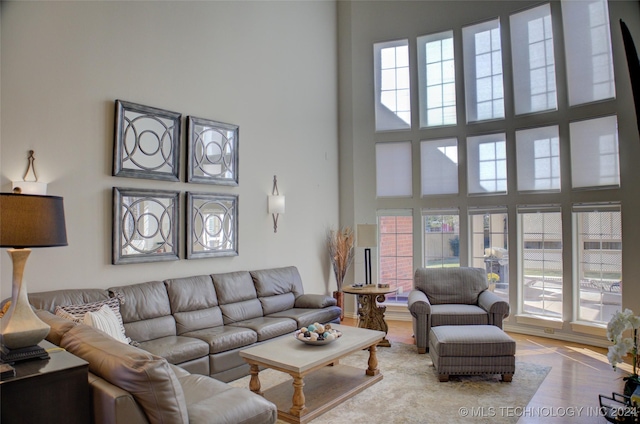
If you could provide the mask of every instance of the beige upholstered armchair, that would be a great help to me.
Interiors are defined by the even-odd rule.
[[[408,306],[413,319],[413,329],[419,354],[428,352],[429,342],[428,338],[431,327],[446,325],[494,325],[502,329],[503,318],[508,317],[510,309],[508,302],[502,300],[494,293],[488,290],[487,276],[482,268],[454,267],[450,268],[417,268],[414,277],[414,288],[410,293],[408,299]]]

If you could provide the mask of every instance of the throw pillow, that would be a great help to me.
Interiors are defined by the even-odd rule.
[[[122,334],[126,334],[123,323],[122,317],[120,313],[120,300],[116,298],[112,298],[108,300],[75,305],[56,306],[54,313],[59,316],[79,323],[83,323],[84,315],[88,312],[93,312],[97,311],[105,305],[112,309],[117,318]]]
[[[104,304],[99,310],[94,312],[90,311],[85,314],[83,320],[84,324],[88,325],[104,332],[115,339],[123,343],[128,344],[130,341],[121,330],[117,317],[111,308]]]

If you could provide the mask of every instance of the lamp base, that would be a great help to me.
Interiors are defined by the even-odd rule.
[[[46,350],[40,346],[36,345],[37,346],[33,346],[16,349],[9,349],[4,346],[1,347],[0,354],[0,361],[4,363],[13,364],[17,362],[34,359],[49,359],[50,357]]]

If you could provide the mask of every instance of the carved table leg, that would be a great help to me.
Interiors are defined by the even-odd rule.
[[[305,398],[303,390],[304,382],[302,377],[297,376],[293,376],[293,382],[294,392],[292,401],[293,405],[290,411],[291,415],[296,417],[300,417],[304,415],[307,411],[305,404]]]
[[[386,306],[378,306],[377,302],[382,303],[385,301],[385,295],[358,295],[358,301],[361,306],[358,312],[360,317],[359,327],[381,331],[385,332],[385,338],[377,345],[385,347],[390,347],[390,342],[386,339],[386,335],[388,332],[388,326],[384,318],[384,314],[386,310]]]
[[[378,375],[379,373],[377,356],[376,351],[377,353],[377,345],[373,344],[375,345],[370,346],[369,349],[369,353],[368,368],[366,371],[366,375],[373,376]]]
[[[261,390],[261,385],[258,374],[259,374],[259,369],[258,365],[254,364],[251,364],[250,367],[250,376],[251,374],[249,387],[251,391],[257,394],[262,395],[264,394]]]

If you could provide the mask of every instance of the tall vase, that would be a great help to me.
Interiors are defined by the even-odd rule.
[[[343,303],[344,293],[341,291],[334,291],[333,293],[333,297],[335,298],[337,302],[337,306],[341,308],[340,318],[341,322],[344,318],[344,310]]]

